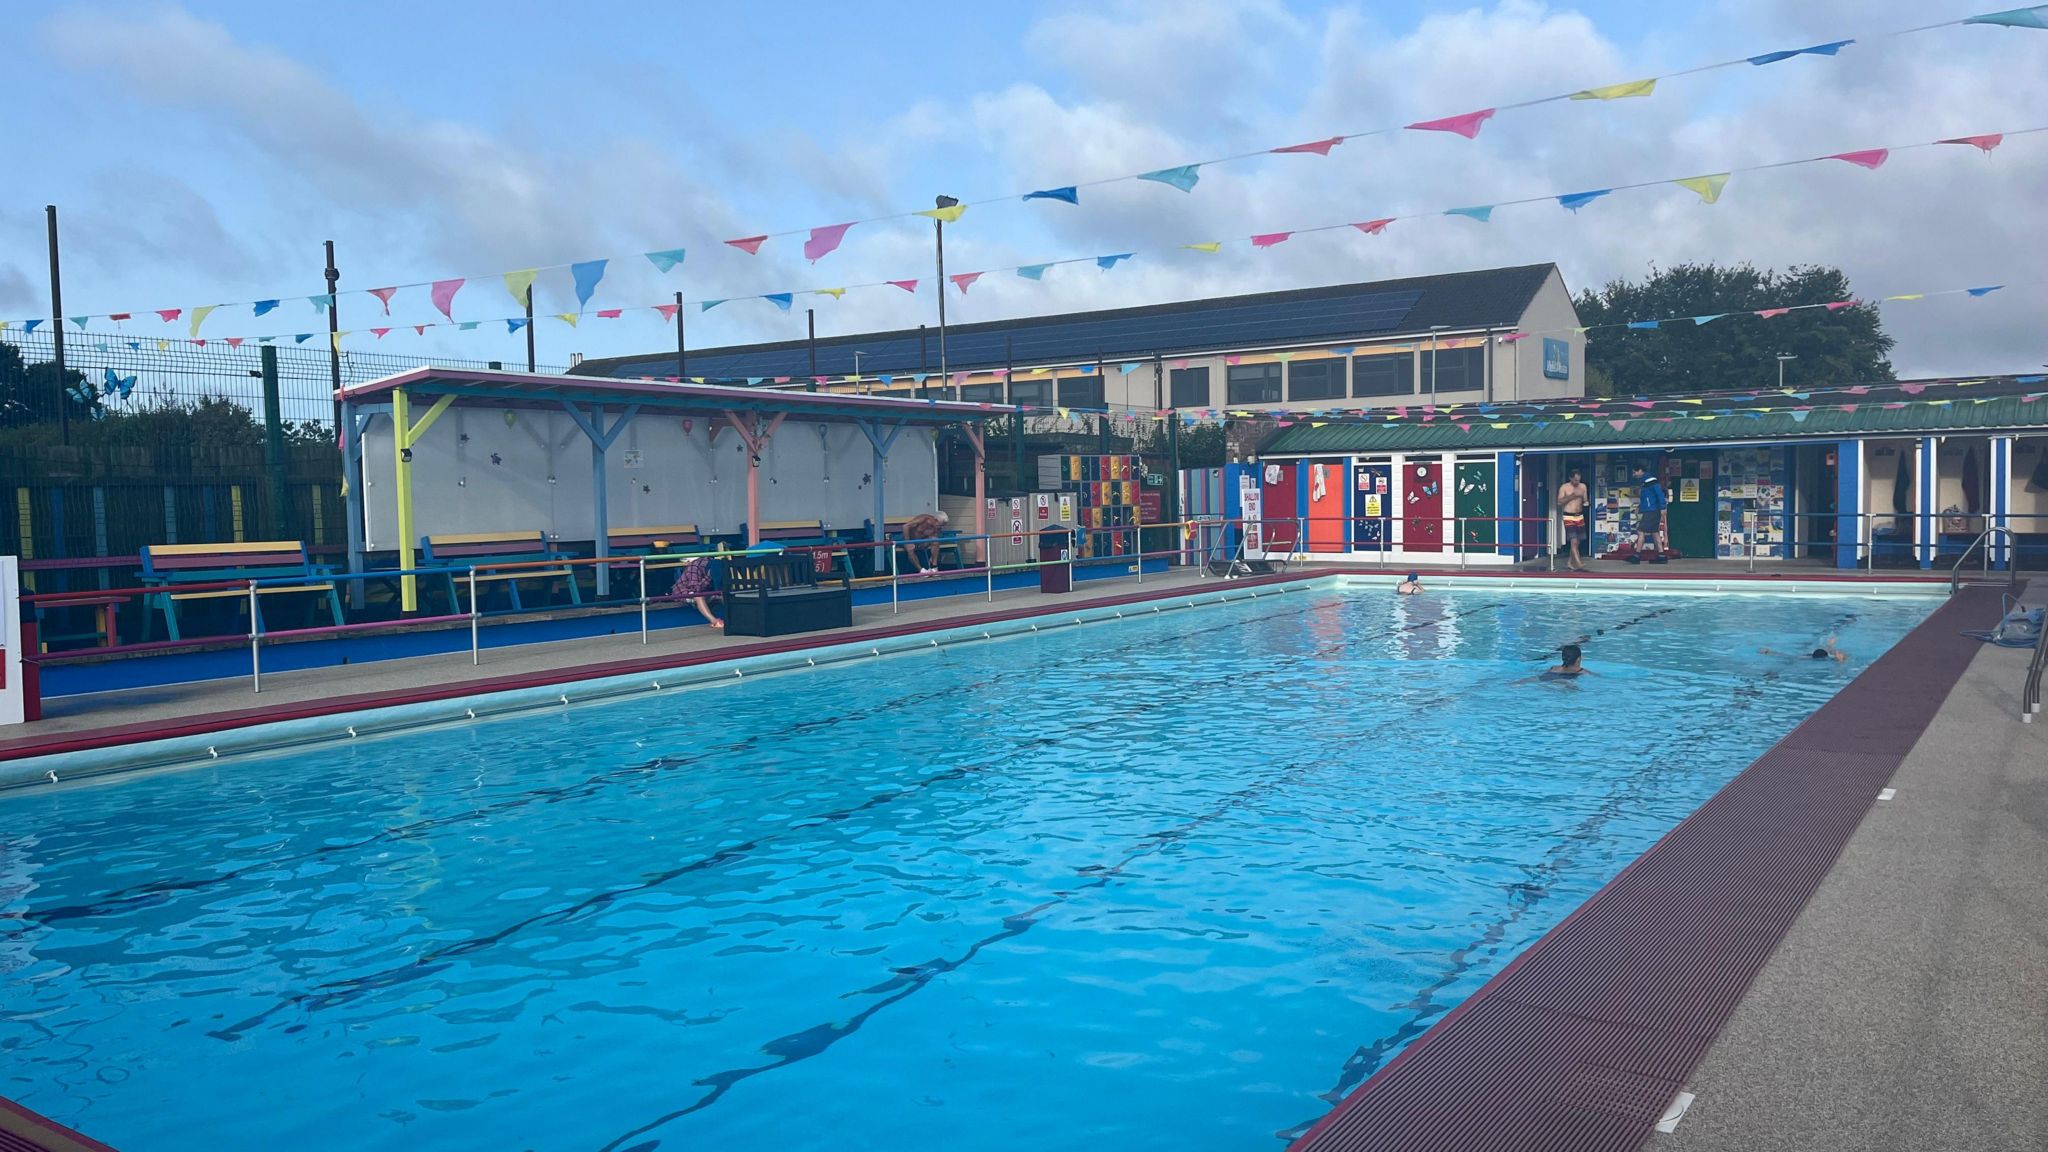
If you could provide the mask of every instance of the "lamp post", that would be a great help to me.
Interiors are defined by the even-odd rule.
[[[1776,356],[1778,371],[1778,388],[1783,389],[1785,381],[1785,362],[1799,358],[1795,354],[1780,354]]]
[[[940,377],[943,382],[949,380],[946,347],[946,304],[943,241],[943,220],[934,217],[937,267],[938,324],[938,347],[940,367]],[[940,195],[935,198],[935,207],[941,210],[959,205],[958,199],[947,195]],[[928,394],[928,390],[921,385],[919,391],[920,399]]]

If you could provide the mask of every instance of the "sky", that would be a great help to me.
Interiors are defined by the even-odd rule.
[[[1863,297],[2006,284],[1986,298],[1940,297],[1886,307],[1896,366],[1908,376],[2030,371],[2046,362],[2048,133],[2012,138],[1990,155],[1962,146],[1905,151],[1874,172],[1838,162],[1736,176],[1713,206],[1673,185],[1610,195],[1573,214],[1552,203],[1500,209],[1488,224],[1446,216],[1401,221],[1378,236],[1340,229],[1253,251],[1250,235],[1718,172],[1743,165],[2048,125],[2048,32],[1973,26],[1874,40],[1874,35],[1998,8],[2002,0],[1710,0],[1699,3],[1292,3],[1281,0],[1099,0],[1034,4],[398,4],[348,4],[13,4],[0,50],[0,93],[12,155],[0,200],[0,319],[49,314],[44,204],[61,212],[66,314],[137,312],[126,333],[185,335],[149,310],[285,297],[269,316],[223,307],[203,328],[213,338],[325,329],[305,297],[323,291],[321,241],[336,241],[343,291],[464,276],[454,318],[493,320],[470,332],[405,327],[440,320],[422,287],[395,296],[389,320],[369,295],[341,297],[348,346],[394,354],[520,360],[525,343],[496,320],[519,311],[497,277],[511,269],[611,258],[589,309],[628,308],[622,319],[553,320],[577,307],[567,270],[544,271],[537,287],[539,361],[672,349],[675,331],[648,304],[798,291],[790,313],[757,299],[686,311],[691,347],[802,337],[809,307],[823,336],[937,323],[931,221],[914,217],[855,225],[839,250],[807,263],[800,236],[772,239],[751,257],[723,240],[903,213],[946,193],[977,204],[945,231],[948,273],[1126,252],[1138,254],[1107,272],[1082,263],[1033,281],[1003,272],[946,298],[952,323],[1552,261],[1574,291],[1686,261],[1840,265]],[[1649,99],[1568,102],[1502,112],[1474,138],[1404,131],[1345,142],[1327,155],[1272,155],[1204,168],[1192,193],[1138,180],[1082,188],[1079,205],[1014,199],[1020,193],[1392,126],[1749,55],[1855,37],[1841,54],[1664,80]],[[836,299],[803,291],[916,277],[919,289],[857,288]],[[640,254],[675,247],[689,256],[665,275]],[[1212,256],[1181,245],[1232,242]]]

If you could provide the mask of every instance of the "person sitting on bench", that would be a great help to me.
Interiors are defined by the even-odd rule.
[[[679,570],[668,598],[689,599],[710,626],[716,629],[724,628],[724,620],[714,613],[708,603],[710,596],[716,595],[715,580],[708,558],[698,557],[688,561]]]
[[[902,530],[907,550],[913,563],[918,565],[918,573],[925,576],[933,573],[937,570],[939,550],[936,542],[949,520],[948,514],[943,511],[915,516],[906,522]],[[919,560],[920,549],[925,559]]]

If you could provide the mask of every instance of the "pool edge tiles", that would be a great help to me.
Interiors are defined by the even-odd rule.
[[[1511,1147],[1534,1152],[1633,1152],[1645,1143],[1829,871],[1897,768],[1920,740],[1982,646],[1959,632],[1961,622],[1988,615],[2002,589],[1977,586],[1950,597],[1847,685],[1344,1099],[1289,1147],[1289,1152],[1349,1152],[1393,1148],[1422,1152]]]
[[[0,792],[153,769],[173,769],[234,757],[362,738],[381,737],[446,725],[684,689],[756,675],[798,671],[876,657],[1125,618],[1137,607],[1143,615],[1335,586],[1330,573],[1306,573],[1233,581],[1193,593],[1181,589],[977,615],[919,625],[871,628],[850,636],[832,633],[773,638],[750,651],[718,652],[570,667],[443,688],[381,694],[396,698],[380,704],[364,695],[192,718],[200,730],[164,736],[104,730],[74,733],[50,743],[76,745],[0,759]]]

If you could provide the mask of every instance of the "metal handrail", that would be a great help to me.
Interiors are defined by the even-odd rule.
[[[2042,628],[2038,633],[2020,700],[2021,716],[2024,722],[2031,723],[2034,716],[2042,710],[2044,667],[2048,667],[2048,628]]]
[[[1994,524],[1986,528],[1962,553],[1951,570],[1950,594],[1954,595],[1962,585],[1961,569],[1973,552],[1983,545],[1982,572],[1987,579],[1990,573],[1991,551],[1988,542],[1992,537],[2000,535],[2004,537],[2010,558],[2007,564],[2007,586],[2010,591],[2017,588],[2019,562],[2017,540],[2013,532],[2006,526]]]

